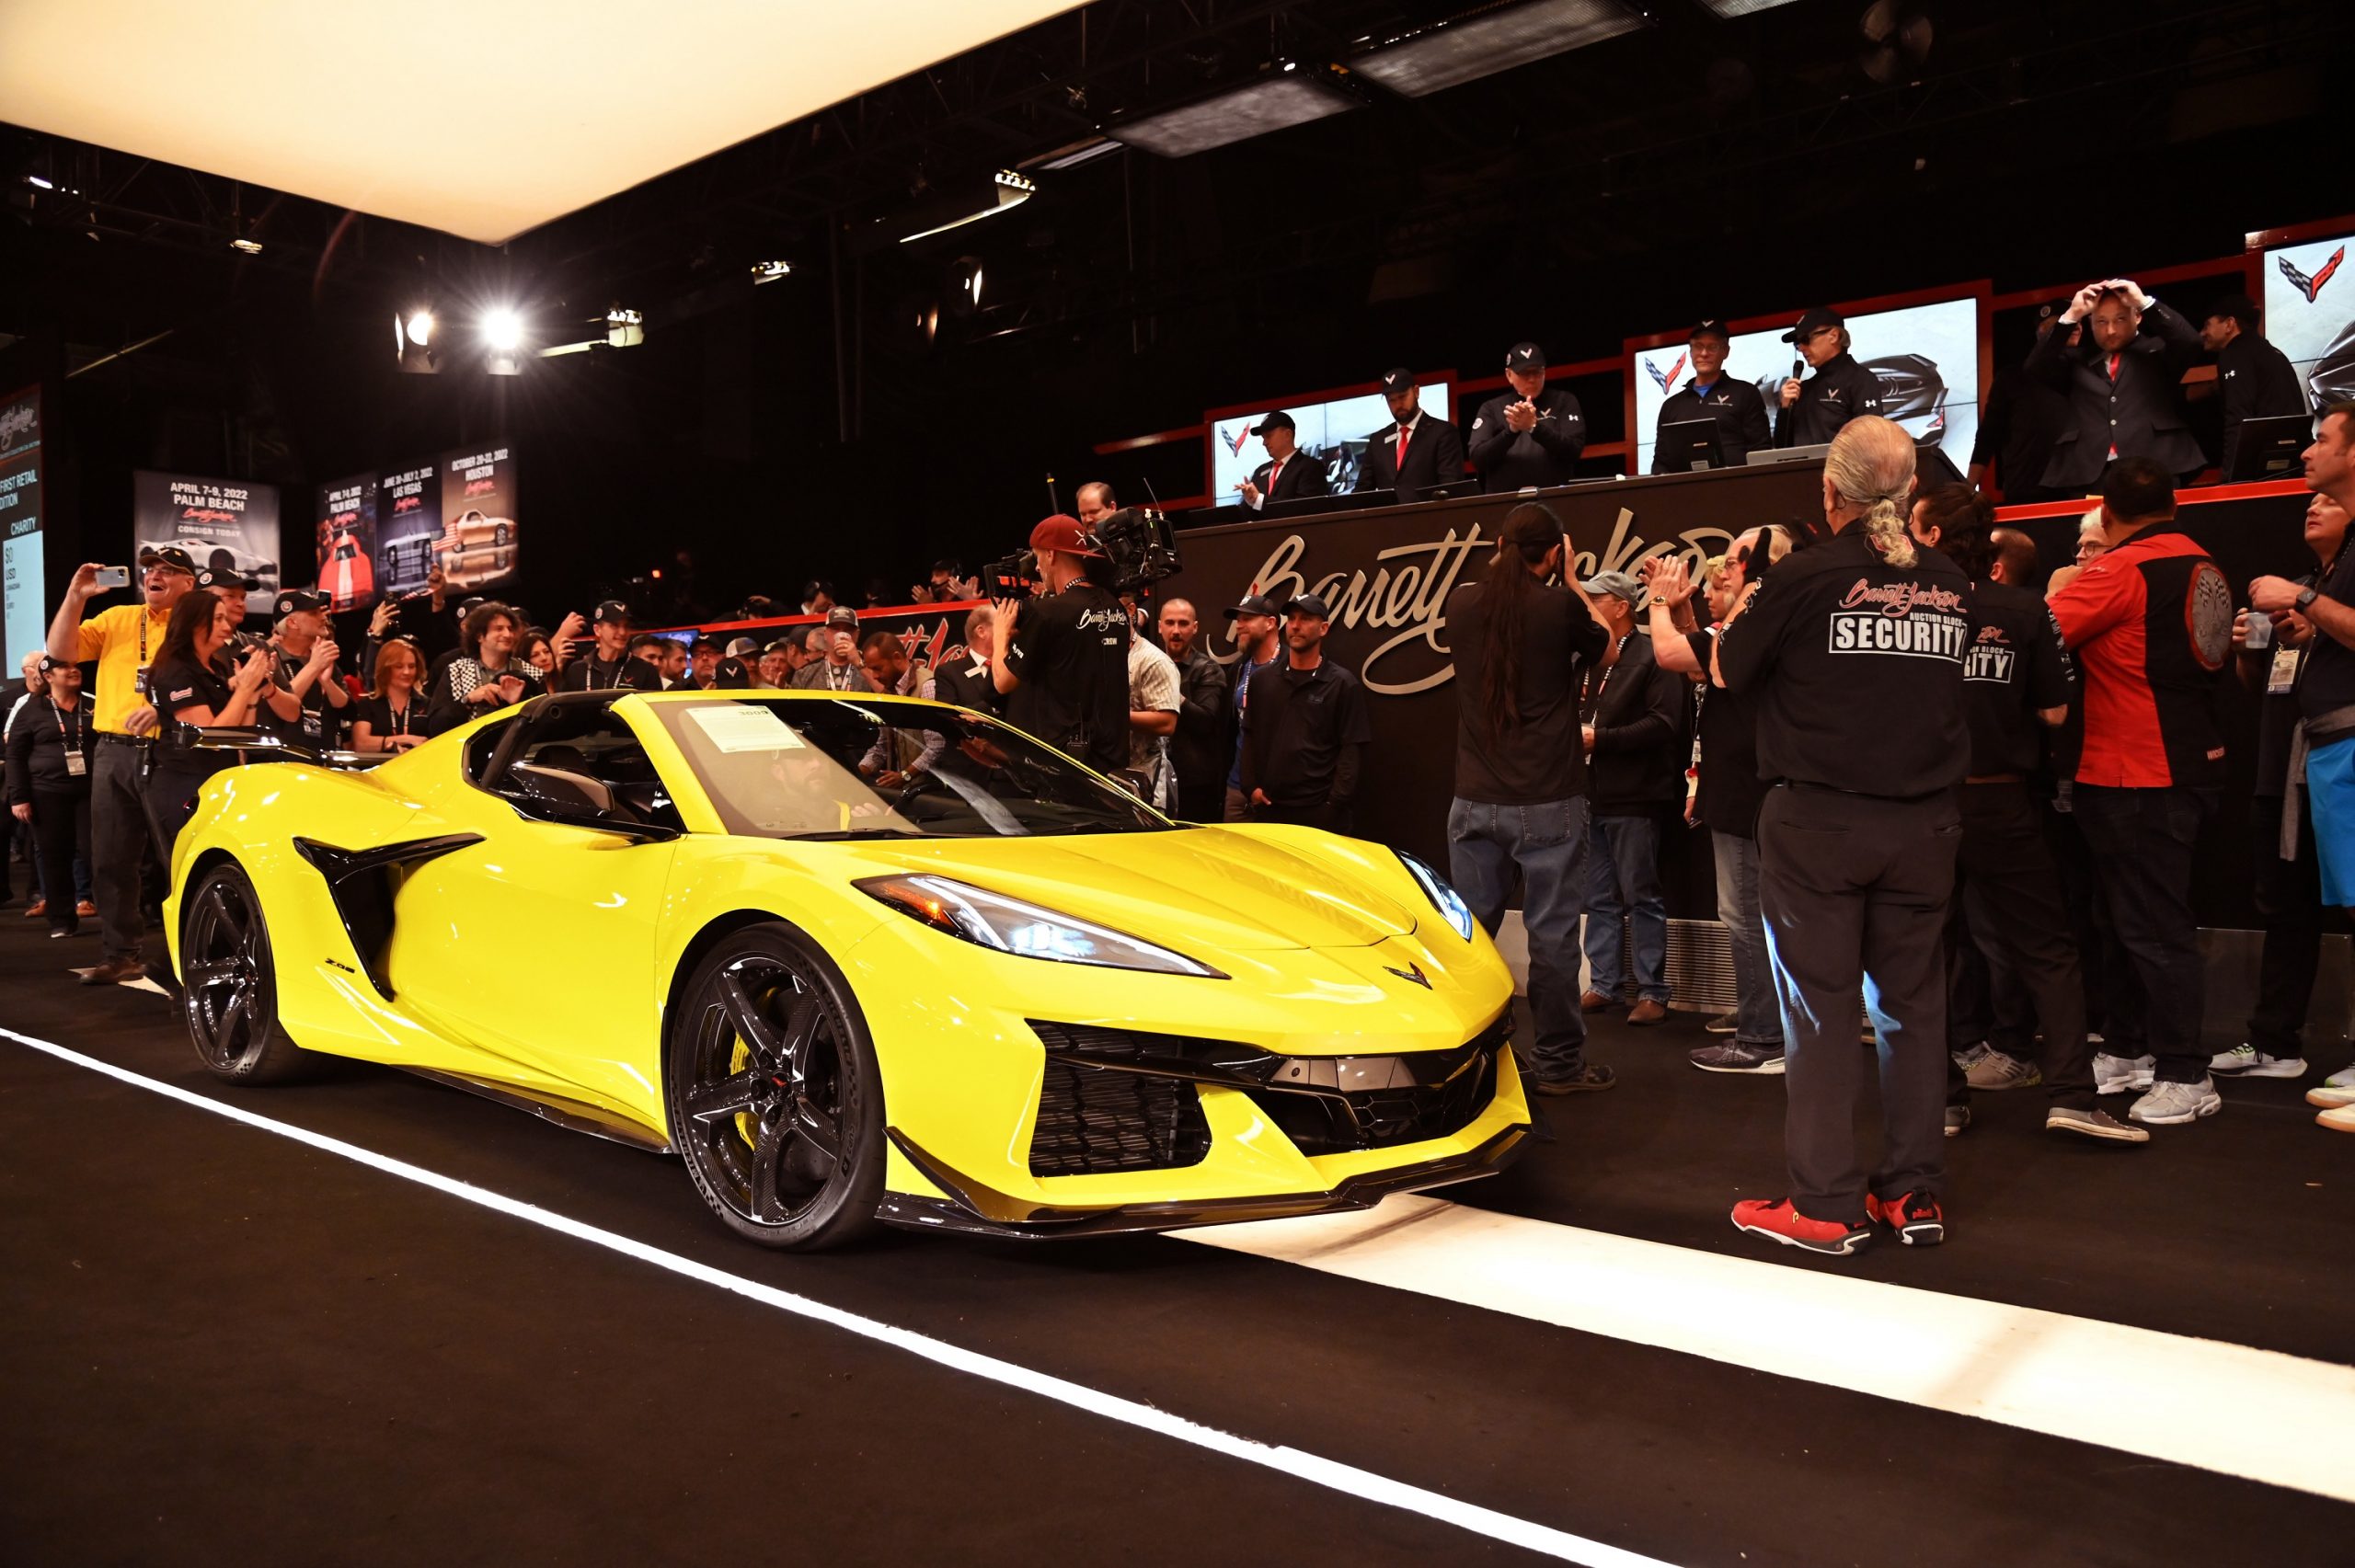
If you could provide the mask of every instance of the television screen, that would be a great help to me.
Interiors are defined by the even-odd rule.
[[[2264,326],[2266,338],[2290,360],[2315,406],[2355,395],[2355,280],[2344,276],[2353,235],[2271,247],[2264,253]]]
[[[0,398],[0,649],[11,661],[4,679],[14,679],[16,651],[40,647],[46,638],[48,618],[44,596],[40,392],[36,385]]]
[[[1330,401],[1282,406],[1296,420],[1295,435],[1300,450],[1324,461],[1333,492],[1350,493],[1357,488],[1358,474],[1368,438],[1393,423],[1384,397],[1376,392]],[[1236,503],[1242,483],[1269,458],[1259,440],[1248,432],[1269,408],[1210,419],[1212,472],[1209,494],[1212,506]],[[1450,384],[1442,380],[1419,383],[1421,406],[1429,415],[1448,419]]]
[[[1886,390],[1882,412],[1906,428],[1919,442],[1942,449],[1959,468],[1967,468],[1981,414],[1979,301],[1964,299],[1846,316],[1854,358],[1878,373]],[[1684,345],[1680,344],[1635,351],[1628,372],[1635,391],[1637,460],[1632,472],[1649,473],[1661,405],[1691,377]],[[1787,326],[1734,335],[1729,345],[1726,373],[1754,383],[1766,399],[1771,422],[1778,403],[1780,383],[1790,374],[1795,351],[1780,339]]]

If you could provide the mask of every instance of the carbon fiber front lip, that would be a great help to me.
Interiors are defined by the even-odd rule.
[[[952,1171],[894,1127],[886,1135],[911,1162],[948,1196],[938,1200],[887,1192],[876,1213],[884,1222],[913,1229],[1033,1240],[1147,1232],[1196,1226],[1366,1209],[1395,1193],[1419,1191],[1495,1173],[1516,1158],[1533,1126],[1525,1121],[1502,1129],[1474,1150],[1418,1164],[1350,1177],[1329,1191],[1091,1207],[1053,1207],[1004,1194]]]

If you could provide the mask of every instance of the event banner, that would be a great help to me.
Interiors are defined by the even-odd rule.
[[[281,583],[280,558],[280,496],[274,486],[236,480],[138,470],[133,476],[133,556],[145,548],[175,545],[188,552],[197,568],[234,571],[249,579],[248,613],[269,616]]]
[[[396,597],[424,588],[441,531],[441,488],[438,466],[430,463],[385,473],[377,477],[376,532],[374,564],[375,588],[380,594]]]
[[[2329,402],[2355,396],[2355,277],[2349,277],[2349,251],[2354,234],[2269,248],[2264,257],[2264,318],[2267,338],[2291,361],[2316,409]]]
[[[0,398],[0,647],[13,659],[16,650],[40,647],[46,636],[41,491],[42,468],[40,391],[35,385]]]
[[[442,533],[434,547],[452,590],[465,594],[487,593],[513,577],[517,564],[515,464],[508,445],[498,444],[445,454],[441,460]]]
[[[339,612],[370,608],[376,598],[373,557],[378,477],[369,473],[333,483],[321,489],[314,531],[318,588],[330,598],[332,610]]]

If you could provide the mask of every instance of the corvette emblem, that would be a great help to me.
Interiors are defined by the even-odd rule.
[[[1386,971],[1401,979],[1421,986],[1428,990],[1431,989],[1430,982],[1419,967],[1411,963],[1404,969],[1384,966]]]
[[[2346,248],[2343,245],[2336,249],[2325,264],[2311,278],[2291,264],[2287,257],[2280,258],[2278,264],[2285,278],[2303,293],[2310,303],[2314,303],[2320,291],[2337,272],[2345,258]]]

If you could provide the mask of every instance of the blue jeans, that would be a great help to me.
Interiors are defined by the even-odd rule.
[[[1756,839],[1713,831],[1717,915],[1728,933],[1736,993],[1737,1042],[1775,1050],[1783,1047],[1780,1011],[1762,915],[1759,883],[1760,854]]]
[[[1623,970],[1622,917],[1632,910],[1633,974],[1640,997],[1665,1004],[1671,996],[1664,971],[1667,927],[1664,895],[1659,873],[1660,823],[1654,816],[1612,816],[1596,818],[1589,830],[1590,850],[1586,871],[1587,920],[1584,944],[1591,990],[1614,999],[1619,995]]]
[[[1529,955],[1528,994],[1535,1035],[1528,1058],[1537,1077],[1552,1081],[1575,1076],[1583,1071],[1586,1029],[1580,1003],[1577,944],[1580,911],[1581,864],[1587,846],[1587,803],[1582,796],[1515,807],[1455,798],[1448,820],[1450,879],[1477,919],[1493,935],[1502,920],[1517,867],[1523,888],[1523,911]]]

